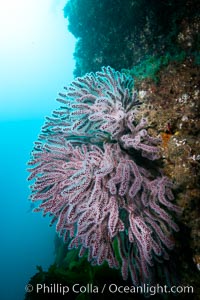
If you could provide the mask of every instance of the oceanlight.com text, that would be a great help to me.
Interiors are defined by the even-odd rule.
[[[94,285],[90,283],[83,285],[77,283],[71,286],[61,284],[57,283],[48,284],[42,283],[44,284],[36,284],[36,286],[29,284],[25,287],[26,292],[30,293],[34,291],[38,294],[55,294],[66,295],[70,293],[78,294],[79,293],[97,294],[101,293],[112,294],[144,294],[152,296],[156,294],[179,294],[183,293],[188,294],[193,294],[194,290],[193,286],[173,286],[169,287],[166,285],[162,285],[164,286],[158,284],[154,285],[145,284],[141,286],[126,286],[118,285],[114,283],[109,284],[105,284],[101,286]]]

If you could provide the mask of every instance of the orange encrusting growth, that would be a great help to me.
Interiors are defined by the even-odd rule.
[[[162,142],[161,147],[165,149],[168,147],[168,143],[172,135],[171,133],[167,133],[163,132],[164,133],[161,133]]]

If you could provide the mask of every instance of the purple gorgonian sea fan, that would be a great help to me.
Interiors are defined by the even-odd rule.
[[[157,166],[156,162],[159,157],[159,138],[149,136],[147,129],[147,120],[143,119],[136,121],[138,106],[137,95],[133,88],[133,79],[108,67],[103,67],[101,72],[87,74],[83,77],[75,79],[57,101],[62,103],[60,108],[53,112],[53,116],[47,119],[32,153],[32,158],[29,164],[31,173],[29,180],[33,179],[31,201],[40,201],[39,207],[34,211],[43,211],[43,215],[50,214],[52,218],[52,223],[57,222],[56,229],[69,245],[69,249],[80,248],[79,256],[87,255],[89,263],[100,265],[106,260],[110,267],[121,268],[122,278],[127,279],[130,273],[133,284],[138,285],[152,280],[155,261],[161,263],[169,258],[169,252],[174,246],[172,232],[179,230],[170,213],[178,214],[181,210],[171,202],[174,198],[172,191],[173,185]]]

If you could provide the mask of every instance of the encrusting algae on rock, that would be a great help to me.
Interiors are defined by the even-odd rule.
[[[164,173],[168,175],[173,181],[177,187],[176,194],[176,199],[179,206],[183,209],[183,213],[180,218],[180,233],[177,237],[176,242],[177,261],[179,261],[180,275],[182,281],[187,284],[198,286],[199,278],[198,272],[199,268],[198,258],[200,253],[200,216],[199,209],[200,189],[199,185],[200,179],[200,129],[200,107],[199,68],[192,59],[188,59],[182,62],[172,62],[158,73],[159,79],[159,83],[155,85],[154,81],[150,79],[136,82],[136,89],[144,91],[146,96],[141,107],[141,115],[147,117],[150,125],[149,132],[155,135],[160,134],[162,140],[161,149],[163,160]],[[184,235],[184,241],[181,239]],[[197,288],[195,293],[198,294]]]

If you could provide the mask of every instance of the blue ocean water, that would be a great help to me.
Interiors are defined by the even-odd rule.
[[[30,204],[28,201],[29,190],[27,180],[26,163],[29,158],[29,154],[32,147],[32,143],[41,124],[41,120],[33,120],[23,121],[17,120],[15,121],[0,122],[0,128],[1,140],[0,144],[1,170],[1,217],[0,221],[1,231],[1,252],[0,261],[2,277],[0,282],[1,288],[1,294],[0,298],[3,300],[12,300],[10,299],[22,300],[24,293],[26,284],[36,271],[36,266],[41,265],[45,270],[53,262],[54,256],[54,247],[53,242],[55,233],[54,229],[48,227],[48,219],[42,218],[41,214],[33,214],[30,210]]]
[[[30,154],[44,121],[45,115],[50,115],[52,110],[58,106],[55,100],[59,91],[72,80],[74,66],[73,55],[75,40],[67,31],[67,24],[62,11],[66,1],[54,0],[46,0],[41,4],[40,0],[28,1],[20,0],[16,6],[14,2],[5,4],[5,11],[0,11],[0,41],[1,45],[0,52],[0,161],[1,168],[0,177],[0,187],[1,215],[0,222],[1,230],[0,265],[1,269],[0,290],[0,300],[24,300],[25,286],[33,275],[37,272],[36,266],[41,266],[45,271],[54,261],[54,245],[55,229],[48,226],[49,222],[48,217],[43,218],[41,213],[32,213],[30,207],[31,203],[28,199],[30,194],[27,167],[27,162],[30,158]],[[7,23],[6,14],[10,15]]]

